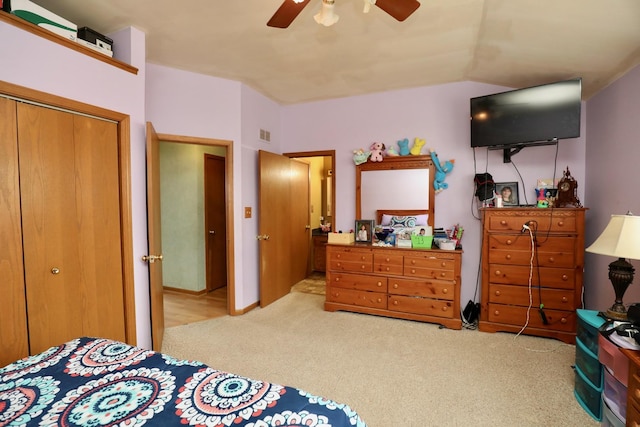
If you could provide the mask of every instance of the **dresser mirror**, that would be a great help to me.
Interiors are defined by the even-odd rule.
[[[427,210],[429,215],[428,220],[430,225],[434,225],[434,200],[435,192],[433,186],[435,168],[430,156],[400,156],[396,157],[385,157],[382,162],[367,162],[356,166],[356,219],[376,219],[378,210]]]

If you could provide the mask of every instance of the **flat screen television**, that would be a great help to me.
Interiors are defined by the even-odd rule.
[[[582,78],[568,80],[472,98],[470,102],[471,124],[471,147],[488,147],[492,149],[515,149],[527,146],[555,144],[560,139],[580,137],[581,95]]]

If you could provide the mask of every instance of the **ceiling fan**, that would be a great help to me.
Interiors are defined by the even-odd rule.
[[[371,5],[376,5],[394,18],[399,21],[403,21],[411,15],[421,4],[416,0],[364,0],[364,12],[367,13],[370,9]],[[279,28],[287,28],[310,1],[311,0],[285,0],[268,22],[267,26]],[[319,13],[313,17],[320,24],[326,26],[332,25],[340,19],[334,12],[335,0],[322,0],[322,7]]]

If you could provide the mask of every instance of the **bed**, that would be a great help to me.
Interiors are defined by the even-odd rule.
[[[294,388],[251,379],[214,369],[200,362],[176,359],[168,355],[139,348],[121,342],[99,338],[82,337],[51,348],[39,354],[22,359],[0,369],[0,426],[207,426],[251,426],[258,427],[281,426],[366,426],[362,419],[348,406]]]

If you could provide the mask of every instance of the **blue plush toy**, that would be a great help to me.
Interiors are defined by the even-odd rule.
[[[400,140],[398,141],[399,151],[400,156],[405,156],[410,155],[409,142],[408,138],[404,138],[406,139]]]
[[[433,184],[436,194],[448,188],[448,184],[444,182],[447,174],[451,172],[453,168],[455,160],[448,160],[441,163],[435,151],[431,147],[430,151],[430,155],[436,169],[436,171]]]

